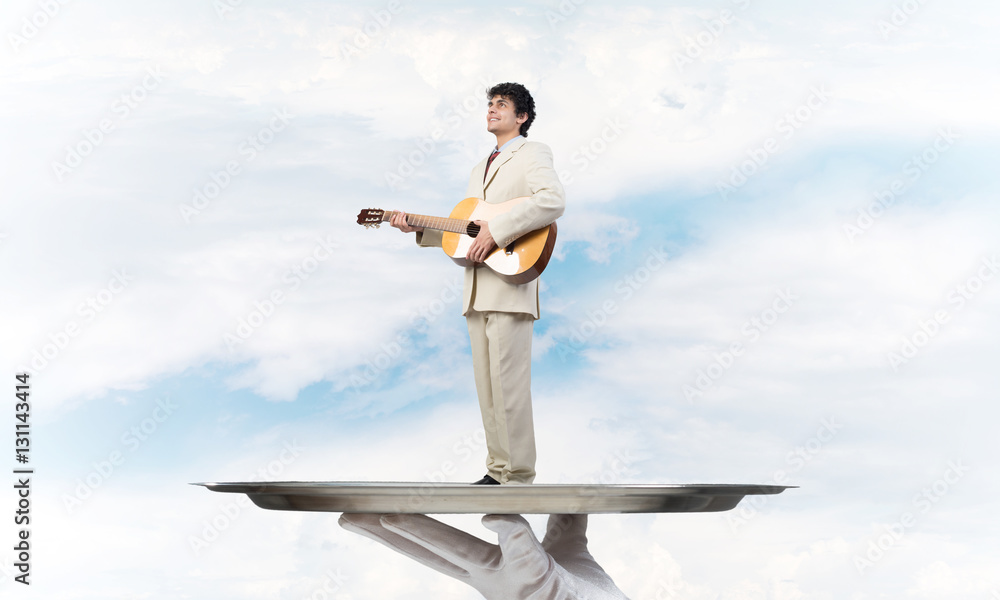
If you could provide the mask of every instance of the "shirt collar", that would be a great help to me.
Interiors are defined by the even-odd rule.
[[[506,142],[502,147],[496,148],[495,146],[495,150],[501,152],[507,147],[513,143],[519,140],[523,140],[525,136],[519,135]]]

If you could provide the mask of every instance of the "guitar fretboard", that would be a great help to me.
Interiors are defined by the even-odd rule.
[[[462,234],[470,233],[470,226],[478,230],[478,227],[474,225],[472,221],[468,220],[429,216],[413,214],[408,213],[405,218],[408,225],[452,232]],[[389,221],[398,211],[389,211],[384,214],[382,220]]]

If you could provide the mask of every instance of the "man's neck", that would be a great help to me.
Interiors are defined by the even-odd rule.
[[[503,147],[506,143],[515,138],[520,136],[520,132],[515,132],[502,136],[498,135],[496,148],[499,149]]]

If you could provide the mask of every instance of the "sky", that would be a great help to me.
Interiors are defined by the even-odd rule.
[[[524,4],[206,0],[83,3],[66,0],[14,0],[0,8],[4,47],[0,61],[0,377],[7,382],[5,492],[0,495],[0,595],[19,598],[132,599],[478,598],[477,592],[339,527],[334,513],[272,512],[189,483],[212,481],[474,481],[482,476],[485,451],[460,300],[461,271],[438,250],[417,248],[411,235],[356,225],[360,208],[385,208],[445,217],[462,197],[470,169],[494,147],[485,127],[486,88],[513,80],[531,89],[538,110],[528,138],[550,145],[568,199],[553,258],[541,279],[541,312],[532,343],[538,483],[755,483],[799,486],[714,514],[594,515],[588,529],[591,553],[631,599],[751,600],[998,599],[1000,446],[995,435],[1000,283],[1000,212],[991,164],[998,157],[997,7],[989,2],[724,0],[700,3],[569,0]],[[30,467],[30,586],[16,582],[19,534],[16,468]],[[16,463],[17,376],[29,381],[29,464]],[[441,518],[490,541],[476,515]],[[541,534],[545,516],[528,517]]]

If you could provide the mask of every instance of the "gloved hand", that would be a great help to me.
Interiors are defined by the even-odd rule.
[[[540,544],[526,521],[521,515],[485,515],[482,520],[483,525],[498,534],[499,545],[494,545],[424,515],[390,514],[344,514],[339,519],[344,528],[375,540],[437,571],[471,585],[489,600],[628,600],[587,550],[587,515],[550,515],[544,540]]]

